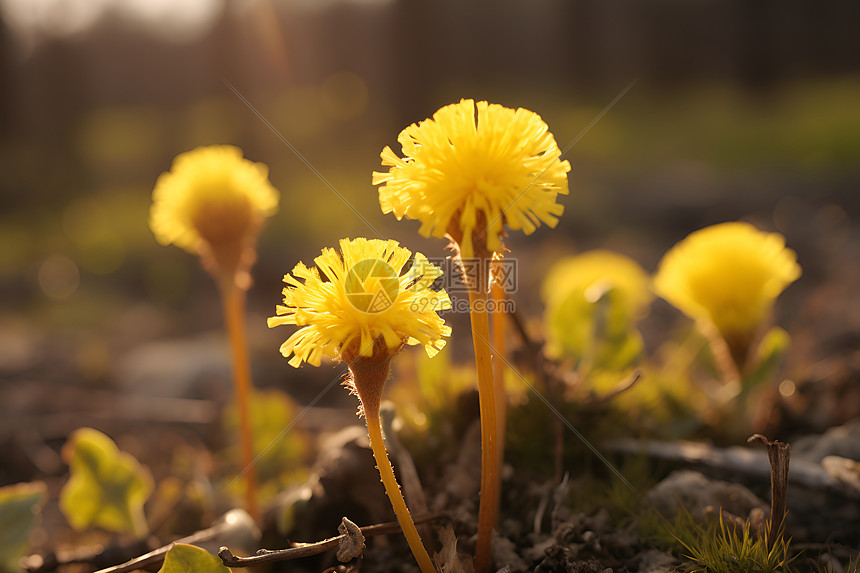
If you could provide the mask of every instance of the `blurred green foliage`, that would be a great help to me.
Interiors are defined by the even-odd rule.
[[[550,269],[543,283],[542,292],[546,300],[545,323],[549,354],[569,358],[580,372],[603,371],[619,372],[631,366],[639,356],[643,348],[643,342],[635,322],[647,313],[647,307],[653,297],[648,276],[636,262],[620,254],[604,250],[594,250],[561,260]]]
[[[411,430],[423,434],[434,434],[456,414],[455,408],[460,397],[465,392],[476,387],[474,368],[468,365],[453,364],[451,347],[447,346],[430,359],[423,350],[407,350],[400,353],[393,365],[395,372],[391,385],[385,396],[396,404],[399,417],[403,419]]]
[[[396,129],[384,107],[374,104],[360,78],[344,71],[315,84],[297,85],[276,96],[253,96],[255,106],[336,189],[335,193],[230,93],[165,108],[139,105],[98,107],[68,125],[68,147],[34,137],[0,141],[0,163],[11,200],[0,216],[0,279],[24,278],[53,253],[68,256],[81,269],[81,296],[86,296],[94,279],[122,284],[129,278],[139,282],[148,298],[168,304],[193,296],[188,269],[171,263],[148,232],[145,217],[154,180],[175,154],[199,145],[228,142],[240,145],[251,159],[269,164],[272,182],[283,193],[282,209],[268,224],[260,240],[260,266],[266,272],[283,273],[284,261],[297,260],[340,237],[368,234],[367,222],[384,234],[419,241],[411,231],[381,214],[369,174],[379,166],[379,151]],[[717,83],[668,92],[634,91],[599,122],[575,148],[574,192],[578,219],[599,206],[600,178],[607,174],[640,176],[672,166],[698,166],[700,175],[718,179],[737,173],[772,169],[817,180],[857,170],[856,158],[860,149],[860,79],[797,82],[772,93],[752,95]],[[536,106],[561,140],[572,138],[597,115],[605,101],[550,93]]]
[[[149,531],[143,508],[153,489],[153,481],[149,472],[131,455],[118,449],[115,443],[106,435],[92,428],[80,428],[72,434],[63,449],[63,457],[70,467],[70,476],[60,493],[60,508],[70,525],[78,531],[95,526],[116,532],[129,532],[142,539]]]
[[[29,546],[29,539],[32,532],[37,523],[41,509],[46,500],[47,486],[42,482],[33,482],[7,486],[0,488],[0,573],[18,573],[21,569],[18,560],[27,553]]]
[[[791,342],[791,338],[787,331],[780,327],[771,327],[764,335],[757,345],[751,367],[741,378],[742,392],[757,387],[771,379],[785,357]]]
[[[613,465],[625,479],[626,483],[603,468],[583,477],[576,477],[570,488],[567,503],[577,511],[587,514],[591,514],[601,509],[605,509],[616,526],[620,528],[628,524],[641,513],[646,493],[656,484],[654,468],[649,466],[647,458],[643,457],[613,460]]]
[[[296,426],[299,409],[293,400],[285,393],[275,389],[253,390],[249,402],[258,486],[258,498],[264,503],[274,498],[277,494],[306,477],[310,441],[300,427]],[[228,467],[236,468],[240,465],[238,405],[232,403],[225,409],[223,420],[225,435],[233,442],[221,453],[228,459]],[[244,491],[245,484],[230,474],[229,480],[234,494],[239,495]]]
[[[667,93],[639,93],[602,118],[599,128],[588,134],[588,144],[577,147],[577,156],[611,162],[616,169],[640,172],[650,170],[671,160],[680,163],[695,161],[720,171],[737,171],[768,166],[818,173],[830,171],[857,171],[856,157],[860,149],[860,110],[854,103],[860,95],[860,79],[847,78],[839,80],[812,81],[791,85],[772,93],[752,95],[721,84],[700,85]],[[563,116],[562,125],[553,124],[553,130],[565,132],[577,125],[586,125],[601,109],[582,106],[570,108]]]

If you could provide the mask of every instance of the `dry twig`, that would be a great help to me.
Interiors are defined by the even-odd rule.
[[[362,527],[355,530],[356,526],[345,517],[340,527],[345,527],[346,532],[338,536],[312,543],[295,544],[290,548],[279,550],[260,549],[256,555],[247,557],[237,557],[226,547],[222,547],[218,554],[225,566],[232,568],[236,567],[241,568],[307,557],[319,554],[336,547],[340,547],[343,541],[348,540],[355,542],[359,534],[363,537],[401,532],[400,526],[396,521]],[[447,518],[447,514],[440,512],[413,518],[416,524],[443,518]],[[354,553],[351,558],[355,557],[359,553]]]

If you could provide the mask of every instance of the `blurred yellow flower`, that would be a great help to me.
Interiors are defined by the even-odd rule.
[[[571,291],[581,292],[586,299],[592,302],[596,301],[602,293],[610,289],[618,289],[618,299],[628,315],[641,319],[654,297],[651,291],[649,277],[638,263],[628,257],[611,251],[598,249],[564,259],[556,263],[547,274],[543,284],[543,296],[549,307],[567,297]]]
[[[442,237],[447,233],[459,244],[463,258],[473,257],[472,240],[485,236],[489,251],[499,251],[503,225],[530,234],[542,222],[554,228],[564,207],[556,202],[558,194],[567,194],[570,163],[559,160],[561,153],[547,126],[537,114],[522,108],[515,110],[482,101],[463,100],[439,109],[433,117],[403,129],[398,138],[404,157],[399,157],[387,146],[381,153],[382,165],[391,167],[387,173],[374,172],[372,183],[379,186],[380,203],[384,213],[393,212],[398,219],[405,217],[420,220],[422,235]]]
[[[408,249],[399,247],[397,241],[357,238],[340,240],[341,254],[327,247],[315,260],[316,267],[308,268],[301,262],[284,279],[284,305],[277,307],[277,316],[268,319],[269,327],[288,324],[300,326],[279,349],[285,357],[293,356],[289,363],[296,368],[304,361],[319,366],[322,356],[351,362],[360,356],[371,357],[376,350],[392,355],[404,344],[423,345],[431,357],[443,347],[451,330],[436,312],[450,308],[450,301],[445,291],[434,291],[429,287],[443,272],[419,253],[415,254],[411,268],[406,273],[400,273],[412,254]]]
[[[638,263],[623,255],[605,250],[595,250],[561,260],[550,269],[543,284],[543,296],[546,301],[545,319],[550,352],[589,360],[595,366],[614,369],[624,368],[633,361],[642,349],[641,337],[635,327],[635,322],[644,316],[653,297],[648,276]]]
[[[174,244],[199,255],[202,250],[235,250],[238,246],[254,240],[264,220],[276,211],[279,199],[276,189],[268,182],[268,166],[244,159],[240,148],[228,145],[203,146],[177,155],[172,163],[171,170],[160,175],[155,185],[149,223],[158,242],[164,245]]]
[[[694,232],[678,243],[663,256],[654,279],[654,288],[657,293],[692,318],[712,324],[731,344],[732,338],[748,339],[751,333],[767,318],[778,295],[791,283],[800,277],[802,268],[797,264],[795,252],[785,247],[784,237],[777,233],[766,233],[745,222],[729,222],[708,227]]]

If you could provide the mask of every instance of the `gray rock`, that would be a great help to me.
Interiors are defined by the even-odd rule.
[[[494,563],[499,567],[504,569],[511,573],[525,573],[528,569],[528,565],[517,553],[515,544],[510,539],[496,535],[494,535],[492,541],[492,551]]]
[[[658,550],[651,549],[643,552],[639,557],[639,569],[640,573],[667,573],[673,570],[672,567],[680,562],[673,556]]]
[[[793,459],[801,459],[815,463],[820,463],[826,456],[836,456],[853,460],[860,461],[860,419],[855,419],[841,426],[831,428],[823,434],[811,436],[805,436],[791,443],[791,454]]]
[[[711,479],[698,472],[685,470],[673,472],[649,491],[646,498],[659,512],[668,517],[672,517],[677,514],[680,504],[696,518],[704,518],[706,507],[718,508],[745,519],[754,508],[768,508],[767,504],[742,485]]]
[[[860,497],[860,462],[853,460],[837,456],[827,456],[821,462],[822,466],[829,475],[837,480],[858,497]]]
[[[166,397],[209,397],[220,395],[229,395],[231,387],[230,352],[223,332],[214,332],[190,338],[160,341],[141,345],[120,356],[115,366],[115,378],[119,389],[132,393]]]

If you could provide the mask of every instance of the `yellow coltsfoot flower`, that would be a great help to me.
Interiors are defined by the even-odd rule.
[[[265,219],[277,210],[279,195],[269,182],[267,166],[244,159],[240,148],[227,145],[214,145],[197,148],[176,156],[169,171],[161,174],[156,181],[149,219],[150,227],[159,243],[165,245],[174,244],[200,256],[203,265],[212,275],[220,288],[233,361],[233,375],[241,421],[241,437],[244,474],[246,481],[246,507],[254,518],[258,517],[253,448],[248,406],[251,383],[251,374],[244,334],[245,308],[245,292],[251,284],[250,269],[256,259],[255,242]]]
[[[214,263],[220,273],[243,271],[253,263],[253,247],[264,220],[278,209],[278,193],[268,180],[267,165],[246,160],[238,147],[227,145],[213,145],[197,148],[176,156],[170,170],[160,175],[153,190],[153,203],[150,213],[150,226],[158,242],[164,245],[174,244],[203,257],[205,263]],[[250,255],[250,261],[242,259]]]
[[[606,250],[594,250],[560,260],[551,268],[543,284],[543,296],[546,301],[545,315],[548,353],[570,356],[592,366],[621,369],[630,365],[642,349],[641,337],[635,325],[638,320],[644,317],[653,298],[649,276],[639,264],[624,255]]]
[[[423,345],[431,357],[442,348],[451,331],[437,312],[451,307],[447,293],[429,288],[442,271],[418,252],[414,255],[395,241],[356,239],[340,240],[340,254],[333,249],[324,249],[311,269],[300,263],[285,277],[284,304],[277,307],[277,316],[268,319],[269,327],[288,324],[300,326],[279,349],[294,368],[305,362],[319,366],[322,356],[348,362],[350,375],[345,384],[358,398],[367,425],[370,445],[384,486],[405,537],[422,573],[435,573],[435,568],[424,546],[401,492],[385,448],[379,414],[382,391],[389,374],[391,360],[404,344]],[[412,264],[408,271],[401,272],[411,258]]]
[[[554,228],[564,207],[556,202],[558,194],[568,194],[567,174],[571,164],[559,160],[561,153],[553,136],[537,114],[521,108],[515,110],[482,101],[462,100],[438,110],[432,118],[410,126],[400,133],[398,141],[402,147],[402,159],[387,146],[381,153],[382,165],[391,167],[388,172],[374,172],[372,182],[379,186],[380,204],[384,213],[393,212],[398,219],[405,217],[420,220],[422,235],[441,237],[448,233],[459,245],[463,259],[474,256],[473,241],[492,252],[499,251],[503,225],[530,235],[542,222]]]
[[[521,108],[514,110],[499,105],[465,100],[439,109],[431,118],[405,128],[398,136],[403,158],[386,146],[381,153],[382,165],[391,168],[386,172],[373,172],[372,184],[379,185],[380,204],[384,213],[393,212],[398,219],[405,217],[421,221],[420,232],[426,236],[450,236],[458,250],[459,260],[475,258],[489,263],[492,255],[501,251],[504,226],[530,234],[542,223],[555,227],[564,207],[556,202],[559,194],[567,194],[570,163],[560,160],[561,151],[547,126],[537,114]],[[497,427],[495,409],[504,402],[495,398],[487,307],[488,275],[482,272],[475,276],[465,274],[469,293],[473,339],[478,379],[482,429],[482,476],[476,563],[477,573],[486,573],[492,566],[491,544],[492,530],[496,520],[499,484]]]
[[[277,307],[277,316],[268,319],[269,326],[292,324],[300,327],[281,347],[281,353],[297,368],[303,361],[318,366],[323,356],[351,363],[359,357],[369,358],[380,353],[391,356],[405,344],[423,345],[431,357],[443,347],[451,330],[436,312],[450,308],[450,301],[445,291],[434,291],[429,287],[443,272],[419,253],[415,254],[411,268],[405,273],[400,273],[413,254],[395,241],[358,238],[340,240],[340,252],[327,248],[315,259],[316,267],[308,268],[301,262],[284,279],[284,304]]]
[[[618,299],[626,314],[634,319],[642,318],[653,298],[648,275],[637,262],[621,254],[606,250],[597,249],[562,259],[554,265],[547,275],[543,283],[543,297],[549,306],[557,305],[573,291],[581,292],[584,298],[592,302],[598,299],[603,292],[609,289],[617,289]]]
[[[654,281],[655,292],[691,317],[716,328],[729,345],[736,363],[745,356],[753,336],[771,312],[775,300],[786,287],[800,277],[801,270],[793,250],[786,248],[784,238],[781,234],[762,232],[748,222],[730,222],[712,226],[693,232],[667,252],[660,262]]]

